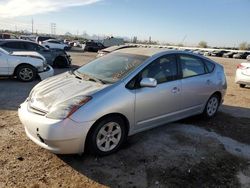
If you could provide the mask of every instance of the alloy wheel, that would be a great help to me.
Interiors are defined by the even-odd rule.
[[[112,150],[116,147],[117,147],[121,139],[122,133],[121,127],[118,123],[114,122],[110,122],[106,124],[99,130],[99,131],[96,138],[96,144],[99,150],[103,151],[104,152],[108,152]]]
[[[33,76],[33,71],[29,68],[24,68],[20,70],[19,75],[22,80],[27,81],[28,81],[32,79],[34,75]]]
[[[219,104],[218,98],[215,96],[214,96],[210,98],[207,104],[207,112],[208,116],[212,117],[217,111]]]

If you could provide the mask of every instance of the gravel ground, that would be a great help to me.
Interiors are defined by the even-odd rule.
[[[235,66],[243,60],[213,58],[225,67],[228,83],[228,89],[224,104],[215,118],[209,121],[205,121],[199,116],[189,118],[132,136],[121,150],[113,155],[100,158],[86,154],[80,155],[55,155],[39,147],[27,138],[17,115],[17,109],[20,103],[24,101],[32,87],[40,81],[29,83],[21,83],[13,79],[0,78],[0,149],[1,153],[0,164],[0,187],[250,187],[250,141],[249,137],[250,131],[250,88],[243,89],[234,83]],[[86,63],[95,57],[95,53],[82,53],[72,52],[71,55],[73,60],[74,68]],[[56,74],[67,71],[69,69],[56,69]]]

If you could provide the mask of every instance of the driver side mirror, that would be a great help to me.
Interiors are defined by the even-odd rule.
[[[157,80],[153,78],[143,78],[140,83],[140,86],[143,87],[156,87],[157,85]]]

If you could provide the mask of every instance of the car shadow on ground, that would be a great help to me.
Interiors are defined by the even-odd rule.
[[[246,129],[246,125],[250,122],[250,119],[243,119],[235,118],[220,111],[214,120],[207,120],[200,116],[195,116],[143,132],[130,137],[124,147],[116,153],[109,156],[101,157],[97,157],[89,154],[77,155],[58,155],[58,157],[75,170],[83,175],[100,184],[112,187],[152,187],[156,186],[169,187],[200,187],[237,186],[235,179],[235,175],[239,169],[240,163],[236,157],[226,152],[223,145],[217,140],[208,136],[208,132],[214,131],[220,135],[232,137],[234,139],[250,144],[249,133],[250,135],[250,128]],[[207,133],[194,135],[186,134],[179,130],[183,127],[192,128],[193,126],[207,130]],[[236,128],[242,132],[234,133]],[[228,120],[223,122],[224,118]]]
[[[31,82],[21,82],[14,78],[0,78],[0,110],[17,110],[17,109],[22,102],[27,98],[31,90],[34,86],[40,82],[40,79],[38,78],[35,80]],[[66,72],[70,70],[74,70],[80,67],[76,65],[72,65],[71,67],[67,68],[54,68],[54,75],[57,75]]]

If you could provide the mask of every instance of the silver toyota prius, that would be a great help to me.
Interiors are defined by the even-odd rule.
[[[83,153],[87,149],[92,152],[99,155],[105,155],[110,154],[118,150],[125,141],[127,137],[136,133],[161,125],[184,118],[198,114],[203,114],[205,118],[210,118],[214,116],[223,100],[227,86],[223,67],[213,61],[202,56],[196,55],[188,52],[150,48],[129,48],[116,51],[93,61],[85,65],[74,71],[71,71],[52,77],[41,82],[34,87],[26,101],[20,105],[19,111],[19,116],[28,137],[38,145],[55,153],[65,154],[74,153]]]

